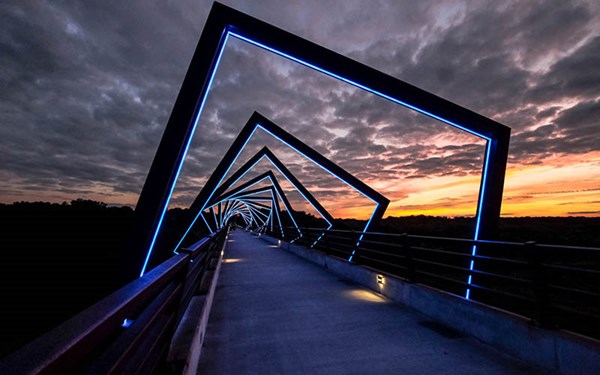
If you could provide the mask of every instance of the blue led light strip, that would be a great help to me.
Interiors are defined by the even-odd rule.
[[[258,191],[254,193],[250,194],[241,194],[250,188],[255,185],[258,184],[267,179],[269,180],[272,187],[272,190],[267,190],[273,195],[273,189],[278,197],[271,196],[273,200],[279,198],[279,199],[285,207],[288,215],[299,232],[300,230],[292,214],[291,214],[293,210],[287,205],[285,200],[281,196],[279,191],[275,188],[276,184],[269,175],[264,177],[243,188],[231,196],[227,197],[227,201],[234,198],[240,199],[240,197],[244,197],[259,194],[264,193],[264,191]],[[280,216],[278,210],[275,209],[279,223],[281,224]],[[242,177],[251,170],[249,168],[242,176]],[[239,181],[241,178],[240,176],[235,182]],[[255,163],[253,166],[257,164]],[[272,203],[275,204],[275,202]]]
[[[228,30],[225,35],[225,41],[220,45],[217,61],[210,74],[208,88],[210,88],[223,53],[229,34],[237,38],[308,67],[374,94],[433,118],[453,126],[466,132],[487,140],[486,151],[482,181],[482,187],[479,198],[474,240],[478,240],[481,217],[481,207],[485,194],[485,183],[487,176],[489,164],[490,148],[491,138],[485,136],[441,117],[399,100],[329,71],[263,44]],[[167,209],[166,204],[163,209],[150,245],[140,276],[144,274],[151,254],[153,249]],[[199,119],[207,97],[207,92],[202,98],[200,107],[190,134],[194,134]],[[202,215],[205,223],[210,230],[210,227],[202,214],[205,207],[202,207],[190,226],[180,240],[176,247],[177,249],[196,221],[199,215]],[[185,146],[184,155],[179,162],[174,182],[177,180],[191,141],[190,136]],[[217,185],[219,185],[241,152],[241,149]],[[176,183],[172,183],[167,200],[169,202]],[[471,291],[467,288],[466,297],[468,299]],[[476,255],[476,246],[473,246],[472,254]],[[470,266],[471,271],[475,268],[473,260]],[[471,274],[467,283],[471,284]],[[365,233],[363,232],[358,243]],[[213,191],[207,201],[212,197]]]
[[[248,138],[227,169],[218,183],[217,186],[219,186],[232,167],[235,162],[244,149],[247,144],[251,138],[256,129],[254,129],[252,133]],[[197,214],[192,221],[190,225],[182,236],[175,248],[179,248],[179,247],[197,220],[200,214]],[[211,193],[206,201],[207,203],[211,199],[213,195],[216,190],[216,187]],[[201,110],[197,115],[196,122],[197,122],[201,114]],[[199,213],[205,209],[206,203],[199,211]],[[213,75],[216,70],[216,66],[213,73]],[[149,251],[148,258],[151,251]],[[206,96],[202,99],[205,100]],[[224,48],[220,51],[222,52]],[[158,233],[158,228],[157,231]]]
[[[262,159],[266,157],[270,164],[276,168],[279,172],[296,190],[315,210],[330,226],[326,229],[330,229],[333,225],[320,210],[318,210],[302,192],[277,166],[267,155],[263,155],[263,156],[250,166],[249,166],[247,170],[231,183],[231,186],[235,185],[239,181],[257,165]],[[301,236],[301,232],[296,222],[292,216],[290,216],[291,220]],[[280,200],[289,212],[290,208],[286,204],[284,200],[279,196]],[[289,147],[297,151],[286,142],[281,141]],[[277,192],[278,196],[279,194],[278,190]],[[276,137],[276,139],[281,140]],[[304,156],[301,152],[300,154]],[[219,188],[217,187],[215,190]]]
[[[178,164],[176,173],[167,198],[166,202],[170,202],[170,200],[180,174],[183,163],[186,157],[201,114],[205,104],[207,96],[206,93],[202,98],[200,106],[190,133],[191,134],[185,145],[183,154]],[[168,207],[168,203],[163,208],[150,245],[140,273],[140,277],[144,275],[159,232]],[[224,36],[224,41],[221,43],[216,62],[211,72],[207,87],[207,93],[212,85],[213,80],[222,57],[223,52],[229,36],[229,32],[226,32]],[[180,241],[175,249],[179,248],[181,241]],[[200,214],[203,210],[203,207],[199,212]]]
[[[445,123],[481,138],[487,140],[486,149],[486,158],[484,162],[484,169],[482,178],[483,182],[479,198],[476,223],[474,240],[478,240],[481,217],[481,212],[480,208],[484,198],[485,190],[485,183],[487,176],[491,138],[478,133],[446,119],[385,94],[353,81],[334,73],[321,68],[315,65],[248,38],[229,30],[229,34],[239,39],[288,59],[332,77],[369,92],[389,100],[395,103],[414,110],[425,115]],[[470,289],[466,289],[465,298],[469,299],[470,295]],[[473,260],[470,265],[470,270],[475,269]],[[468,284],[471,284],[472,278],[472,273],[468,278]],[[472,254],[476,255],[476,246],[473,246]],[[361,240],[364,234],[364,232],[361,236]]]

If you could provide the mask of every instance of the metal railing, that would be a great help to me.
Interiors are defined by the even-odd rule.
[[[530,318],[532,323],[547,328],[561,328],[591,337],[600,338],[600,248],[548,245],[531,242],[526,243],[449,238],[389,233],[365,233],[361,240],[361,232],[342,230],[332,230],[326,231],[322,228],[301,228],[303,236],[298,238],[296,227],[287,227],[274,229],[270,235],[315,249],[336,257],[402,278],[408,282],[424,284],[465,298],[468,289],[470,299]],[[474,246],[478,247],[476,255],[472,255]]]
[[[147,374],[157,372],[168,372],[169,368],[166,358],[174,332],[205,273],[211,266],[211,260],[218,257],[223,247],[228,228],[223,228],[177,254],[134,281],[7,357],[0,364],[0,373],[5,374],[89,374],[134,373]]]

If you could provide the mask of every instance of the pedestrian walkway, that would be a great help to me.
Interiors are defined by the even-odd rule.
[[[231,233],[228,241],[198,369],[199,374],[461,374],[537,374],[546,373],[496,351],[476,341],[440,326],[421,314],[386,299],[355,284],[343,280],[321,268],[262,240],[252,234],[239,229]]]

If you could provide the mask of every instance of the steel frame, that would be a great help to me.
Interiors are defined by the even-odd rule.
[[[136,206],[135,226],[126,249],[131,263],[144,274],[173,190],[199,119],[213,78],[228,38],[235,37],[387,99],[480,137],[487,141],[474,232],[474,239],[492,238],[500,213],[510,134],[510,128],[467,109],[321,46],[219,3],[215,2],[212,7],[157,151]],[[471,253],[476,254],[476,246]],[[465,295],[469,299],[469,289]]]

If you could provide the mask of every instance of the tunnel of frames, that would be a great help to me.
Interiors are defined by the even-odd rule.
[[[272,171],[268,171],[235,188],[228,191],[262,160],[266,159],[275,167],[321,216],[327,224],[323,229],[323,234],[335,226],[331,215],[306,188],[298,179],[268,148],[264,147],[245,163],[224,182],[222,182],[256,131],[260,129],[292,149],[296,152],[371,200],[375,206],[371,215],[363,229],[363,233],[368,231],[370,227],[380,221],[389,203],[388,199],[345,170],[310,147],[276,124],[257,112],[254,112],[200,192],[191,206],[192,219],[174,250],[181,246],[191,229],[200,219],[210,232],[223,226],[227,223],[222,217],[230,217],[231,212],[242,214],[249,227],[259,230],[274,226],[277,221],[281,228],[279,200],[282,202],[292,223],[296,227],[297,236],[288,240],[292,242],[303,235],[294,217],[294,210]],[[270,182],[270,187],[261,189],[247,190],[265,181]],[[270,203],[269,207],[255,205],[260,200]],[[362,233],[357,239],[356,246],[358,246],[362,238]],[[313,244],[319,241],[318,237]]]
[[[170,200],[213,80],[229,38],[235,38],[307,67],[476,136],[485,141],[484,159],[473,236],[473,240],[490,239],[495,231],[500,213],[510,134],[510,128],[458,105],[328,49],[219,3],[214,2],[202,33],[136,206],[135,226],[126,245],[125,263],[131,279],[142,275],[158,263],[151,258],[160,232],[165,232],[164,222]],[[192,213],[191,224],[185,228],[184,238],[198,218],[208,226],[208,215],[216,216],[214,204],[221,209],[232,207],[231,212],[269,224],[277,220],[275,211],[279,197],[273,183],[273,200],[250,200],[248,194],[234,202],[215,202],[212,198],[221,196],[216,191],[253,131],[259,127],[283,141],[278,126],[270,130],[271,122],[255,113],[207,182],[190,208]],[[384,197],[351,176],[342,180],[361,191],[375,203],[375,208],[362,233],[367,232],[374,221],[382,217],[388,202]],[[316,156],[298,149],[306,145],[289,145],[314,161]],[[473,258],[467,268],[474,272],[475,263]],[[475,256],[478,248],[474,244],[470,255]],[[467,283],[471,285],[473,273],[469,272]],[[317,210],[322,217],[326,218],[325,210]],[[466,288],[465,297],[469,298],[470,289]],[[339,169],[334,163],[331,169]],[[330,172],[337,173],[325,167]]]

